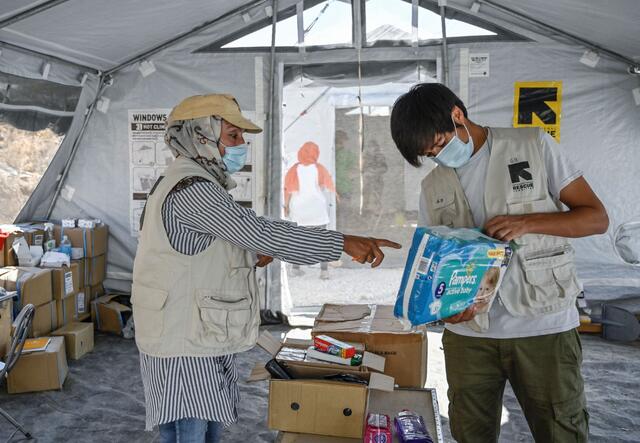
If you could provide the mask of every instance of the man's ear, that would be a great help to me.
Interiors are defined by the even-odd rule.
[[[452,115],[455,122],[457,124],[462,125],[460,124],[465,124],[465,120],[464,113],[458,106],[454,106],[454,107],[452,111]]]

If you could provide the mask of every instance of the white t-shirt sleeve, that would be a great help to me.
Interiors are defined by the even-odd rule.
[[[553,137],[545,132],[541,132],[542,154],[546,169],[548,178],[548,188],[551,195],[557,200],[559,200],[561,191],[572,182],[583,175],[582,171],[576,167],[566,154],[561,145],[557,143]]]
[[[424,190],[422,190],[420,194],[419,201],[419,210],[417,226],[420,227],[429,227],[431,224],[429,218],[428,210],[427,209],[426,198],[424,194]]]

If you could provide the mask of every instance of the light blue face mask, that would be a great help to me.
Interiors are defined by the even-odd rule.
[[[248,148],[248,144],[244,143],[239,145],[233,146],[225,146],[225,153],[222,159],[226,167],[227,171],[231,174],[240,171],[244,167],[246,160]]]
[[[466,164],[470,159],[473,153],[474,147],[472,138],[469,131],[463,123],[469,137],[468,143],[464,143],[457,135],[455,131],[455,120],[454,123],[454,135],[453,137],[438,154],[433,160],[440,165],[451,168],[459,168]]]

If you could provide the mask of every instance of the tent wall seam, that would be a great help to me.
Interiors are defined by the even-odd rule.
[[[46,214],[47,221],[51,216],[61,192],[78,149],[78,148],[86,130],[89,121],[103,92],[108,85],[107,76],[100,76],[96,95],[93,101],[87,110],[82,126],[72,146],[70,154],[60,175],[51,201]]]

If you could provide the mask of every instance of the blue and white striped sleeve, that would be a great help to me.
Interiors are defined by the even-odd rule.
[[[213,182],[196,182],[174,194],[176,208],[181,208],[175,215],[179,222],[184,228],[224,239],[244,249],[273,257],[290,263],[303,265],[338,260],[342,252],[344,240],[342,233],[324,229],[297,226],[287,222],[267,219],[256,215],[254,211],[243,207],[234,201],[230,194]]]

